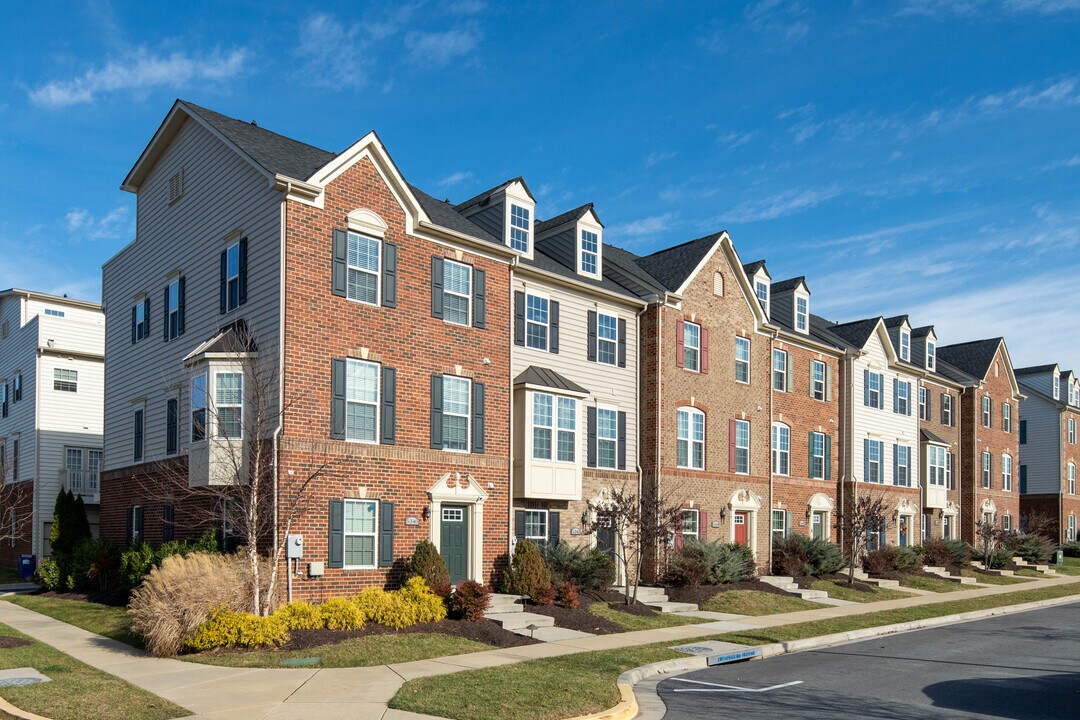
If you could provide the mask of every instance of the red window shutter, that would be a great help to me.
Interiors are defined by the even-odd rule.
[[[677,367],[682,368],[684,367],[684,355],[685,351],[684,340],[684,321],[678,320],[676,323],[676,363]]]
[[[708,539],[708,514],[702,509],[699,513],[699,538],[704,541]]]
[[[709,338],[708,329],[704,327],[701,327],[700,332],[700,358],[701,356],[700,369],[701,373],[709,373]]]
[[[733,473],[736,472],[736,420],[732,419],[729,422],[729,472]]]
[[[674,535],[674,550],[677,552],[681,550],[683,546],[683,536],[681,528]]]

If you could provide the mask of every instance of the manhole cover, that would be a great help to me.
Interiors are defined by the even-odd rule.
[[[0,687],[24,686],[48,681],[51,679],[33,668],[25,667],[21,668],[9,669],[0,671]]]
[[[6,687],[25,686],[44,682],[48,680],[47,678],[44,680],[40,678],[26,677],[28,678],[14,678],[0,679],[0,687]]]

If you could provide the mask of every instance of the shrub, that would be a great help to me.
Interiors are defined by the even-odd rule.
[[[572,582],[565,581],[558,584],[555,588],[555,600],[564,607],[572,610],[577,608],[581,605],[578,596],[578,591],[576,587]]]
[[[77,497],[68,490],[60,490],[55,502],[50,535],[50,543],[54,553],[64,554],[73,553],[80,543],[90,539],[92,535],[84,504],[81,497]]]
[[[419,577],[423,579],[431,590],[441,597],[446,597],[450,592],[450,579],[444,559],[431,541],[423,540],[418,543],[414,552],[406,563],[405,578]]]
[[[808,576],[818,577],[837,572],[844,566],[843,552],[839,545],[797,534],[793,534],[774,544],[773,557],[773,568],[776,573],[795,577]]]
[[[332,630],[360,630],[363,626],[365,618],[358,606],[345,598],[330,598],[319,606],[323,626]]]
[[[111,588],[115,589],[118,583],[117,572],[119,561],[119,550],[105,539],[91,539],[79,543],[70,557],[66,584],[69,589],[103,592]]]
[[[614,583],[616,571],[614,562],[606,553],[598,548],[583,548],[564,543],[547,546],[544,551],[544,559],[550,569],[553,583],[570,582],[582,590],[606,590]]]
[[[175,655],[194,634],[196,629],[208,620],[213,610],[243,610],[249,608],[250,596],[242,558],[205,553],[195,553],[188,556],[173,556],[164,559],[160,567],[154,568],[134,592],[128,607],[132,622],[132,631],[142,638],[148,651],[157,656]]]
[[[61,586],[61,571],[56,559],[51,558],[43,558],[37,566],[36,573],[37,582],[49,590],[58,590]]]
[[[289,637],[283,620],[275,616],[257,616],[250,613],[221,610],[213,613],[211,617],[197,628],[193,636],[186,644],[189,649],[202,651],[223,647],[261,648],[278,646],[287,642]]]
[[[320,629],[324,627],[322,612],[319,607],[305,601],[293,601],[280,607],[274,614],[284,625],[285,629],[289,631],[298,630],[307,630]]]
[[[422,578],[414,577],[409,579],[400,590],[389,592],[374,587],[366,588],[351,601],[363,618],[384,626],[399,629],[422,623],[436,622],[446,617],[446,606],[442,599],[433,593]]]
[[[1080,541],[1073,541],[1064,544],[1060,547],[1065,557],[1080,557]]]
[[[1011,533],[1004,536],[1003,541],[1004,548],[1014,556],[1022,557],[1026,562],[1041,564],[1046,563],[1054,552],[1054,546],[1052,542],[1038,535],[1021,533]]]
[[[527,540],[523,540],[518,542],[513,555],[511,567],[504,572],[503,588],[506,593],[533,597],[534,592],[542,586],[551,584],[551,573],[540,552],[535,544]]]
[[[449,599],[449,612],[452,617],[469,621],[477,621],[482,619],[486,610],[490,607],[490,592],[488,588],[472,580],[466,580],[459,583]]]
[[[388,592],[378,587],[366,587],[350,601],[360,610],[365,620],[381,624],[378,619],[385,612],[387,607],[392,601]]]
[[[667,578],[673,584],[691,587],[702,585],[715,585],[743,580],[753,577],[755,566],[753,553],[747,545],[717,541],[686,540],[681,549],[675,552],[670,559]]]
[[[422,578],[414,577],[406,581],[403,587],[393,593],[408,610],[412,620],[411,624],[423,624],[441,621],[447,617],[447,609],[442,597],[436,594]]]
[[[962,566],[970,560],[970,547],[962,541],[953,539],[933,539],[925,542],[922,546],[923,563],[927,565],[937,567]]]
[[[120,581],[129,589],[135,589],[143,578],[157,563],[157,555],[152,547],[147,543],[137,541],[119,555],[119,573]]]
[[[1000,569],[1012,564],[1012,559],[1013,555],[1010,551],[1000,548],[996,548],[991,551],[987,563],[987,567],[991,569]]]
[[[862,559],[862,566],[864,571],[872,575],[878,575],[895,572],[909,572],[921,567],[921,556],[914,548],[908,547],[885,546],[865,554]]]
[[[537,605],[544,606],[552,605],[555,597],[554,587],[550,584],[541,585],[535,588],[530,596],[532,601]]]

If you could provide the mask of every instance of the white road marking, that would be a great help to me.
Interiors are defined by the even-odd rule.
[[[673,692],[747,692],[760,693],[800,684],[804,681],[794,681],[762,688],[748,688],[707,682],[681,678],[670,678],[673,681],[710,686],[707,688],[688,688],[682,689],[676,688]]]

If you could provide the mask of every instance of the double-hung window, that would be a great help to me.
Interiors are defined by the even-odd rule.
[[[225,293],[225,311],[229,312],[240,306],[240,267],[241,263],[240,252],[240,243],[236,242],[230,245],[225,252],[225,271],[224,275]]]
[[[947,487],[947,461],[948,453],[946,448],[934,445],[927,445],[927,466],[928,470],[927,485],[933,487]]]
[[[944,425],[953,426],[952,396],[947,393],[943,393],[941,397],[942,409],[942,420]]]
[[[921,420],[929,420],[929,416],[927,402],[927,389],[920,386],[918,390],[918,415]]]
[[[772,354],[773,365],[772,370],[772,386],[774,390],[781,391],[786,391],[788,386],[788,353],[782,350],[777,349],[773,349]]]
[[[882,374],[870,371],[867,375],[867,381],[866,404],[870,407],[879,408],[883,408],[882,385]]]
[[[681,516],[682,524],[681,533],[683,538],[698,539],[700,536],[700,512],[696,509],[684,509]]]
[[[1066,537],[1067,541],[1075,541],[1077,538],[1077,519],[1075,515],[1069,515],[1067,523],[1067,533]]]
[[[344,499],[344,526],[343,530],[344,546],[344,567],[349,568],[374,568],[376,564],[377,516],[377,501],[362,500]]]
[[[345,392],[346,410],[345,439],[352,441],[366,443],[377,443],[379,435],[378,429],[379,405],[379,364],[348,358],[346,362],[346,385]]]
[[[545,510],[526,510],[524,520],[524,538],[542,547],[548,542],[548,512]]]
[[[908,361],[910,360],[910,333],[906,331],[900,331],[900,356],[901,360]]]
[[[701,328],[699,324],[688,322],[684,322],[684,368],[691,371],[700,372]]]
[[[597,447],[596,451],[597,467],[613,469],[617,468],[618,418],[618,410],[599,407],[597,411]]]
[[[894,484],[898,486],[911,487],[910,464],[910,448],[902,445],[895,445],[894,450],[895,456],[894,461],[896,470],[894,478]]]
[[[443,379],[443,413],[442,417],[444,448],[449,450],[462,451],[469,451],[471,380],[462,377],[446,375]]]
[[[510,242],[511,248],[519,252],[527,254],[529,252],[531,223],[530,222],[530,209],[511,203],[510,206]]]
[[[896,413],[902,415],[910,415],[910,390],[911,386],[909,382],[896,382]]]
[[[768,315],[769,310],[768,306],[769,298],[769,288],[768,284],[762,281],[755,281],[755,293],[766,315]]]
[[[1067,476],[1068,484],[1068,494],[1072,495],[1076,495],[1076,467],[1074,463],[1069,463],[1068,466]]]
[[[809,438],[808,452],[809,456],[809,475],[810,479],[825,479],[826,459],[826,447],[825,434],[820,432],[811,432]]]
[[[170,282],[166,290],[166,302],[164,319],[166,326],[164,332],[166,340],[171,340],[177,338],[181,333],[181,278],[176,278]]]
[[[191,425],[190,434],[191,442],[205,441],[206,435],[207,391],[207,376],[205,372],[201,372],[193,376],[191,383]]]
[[[881,441],[869,440],[866,446],[867,455],[866,460],[866,482],[879,484],[883,483],[882,468],[882,453],[883,444]]]
[[[556,420],[557,424],[557,438],[556,459],[560,462],[576,462],[577,436],[577,402],[574,398],[558,397],[556,402],[557,412]]]
[[[597,361],[603,364],[618,365],[618,317],[600,311],[597,315]]]
[[[1011,432],[1011,424],[1012,416],[1011,409],[1012,407],[1010,403],[1006,402],[1002,404],[1002,427],[1003,431],[1008,433]]]
[[[784,475],[790,475],[790,428],[784,424],[773,423],[772,427],[771,450],[772,470],[773,474]]]
[[[552,460],[552,447],[554,427],[554,396],[543,394],[533,394],[533,419],[532,458],[542,460]]]
[[[54,390],[56,391],[76,393],[78,388],[78,372],[74,370],[59,368],[54,368]]]
[[[134,412],[133,425],[133,459],[136,461],[142,461],[144,453],[144,409],[139,409]],[[16,447],[19,440],[16,440]]]
[[[379,304],[379,285],[382,242],[378,239],[352,232],[347,234],[347,298],[375,306]]]
[[[132,343],[137,342],[149,336],[148,300],[139,301],[133,308],[132,313]]]
[[[597,233],[586,229],[581,229],[580,234],[580,272],[585,274],[594,275],[598,275],[599,265],[599,237]]]
[[[243,437],[243,374],[238,372],[217,372],[215,376],[215,395],[216,437],[226,439],[238,439]]]
[[[987,396],[983,396],[981,402],[981,418],[982,426],[988,428],[992,426],[992,400]]]
[[[1075,418],[1069,418],[1067,426],[1067,439],[1069,444],[1077,444],[1077,423]]]
[[[451,260],[445,259],[443,263],[444,272],[443,317],[447,322],[467,326],[471,324],[472,274],[472,268],[468,265]]]
[[[735,380],[739,383],[750,384],[750,339],[738,335],[735,339]]]
[[[680,408],[677,412],[677,462],[679,467],[701,470],[704,469],[705,416],[701,411],[694,408]]]
[[[811,362],[811,395],[814,400],[822,401],[826,401],[826,364],[821,361],[815,360]]]
[[[927,339],[926,344],[926,368],[934,371],[936,362],[936,352],[935,343]]]
[[[1010,454],[1006,453],[1002,455],[1002,491],[1012,491],[1012,480],[1013,474],[1012,463],[1013,459]]]
[[[795,301],[796,305],[795,314],[795,326],[796,330],[804,332],[808,330],[808,300],[804,297],[796,297]]]
[[[990,451],[985,451],[982,453],[981,474],[981,484],[983,489],[991,489],[992,485],[992,457]]]
[[[780,509],[773,509],[771,512],[771,530],[774,540],[778,541],[784,539],[787,535],[787,511]]]
[[[547,351],[549,340],[550,302],[547,297],[530,293],[526,295],[526,347]]]
[[[743,420],[735,420],[735,472],[738,474],[749,474],[750,438],[750,425],[749,421]]]

